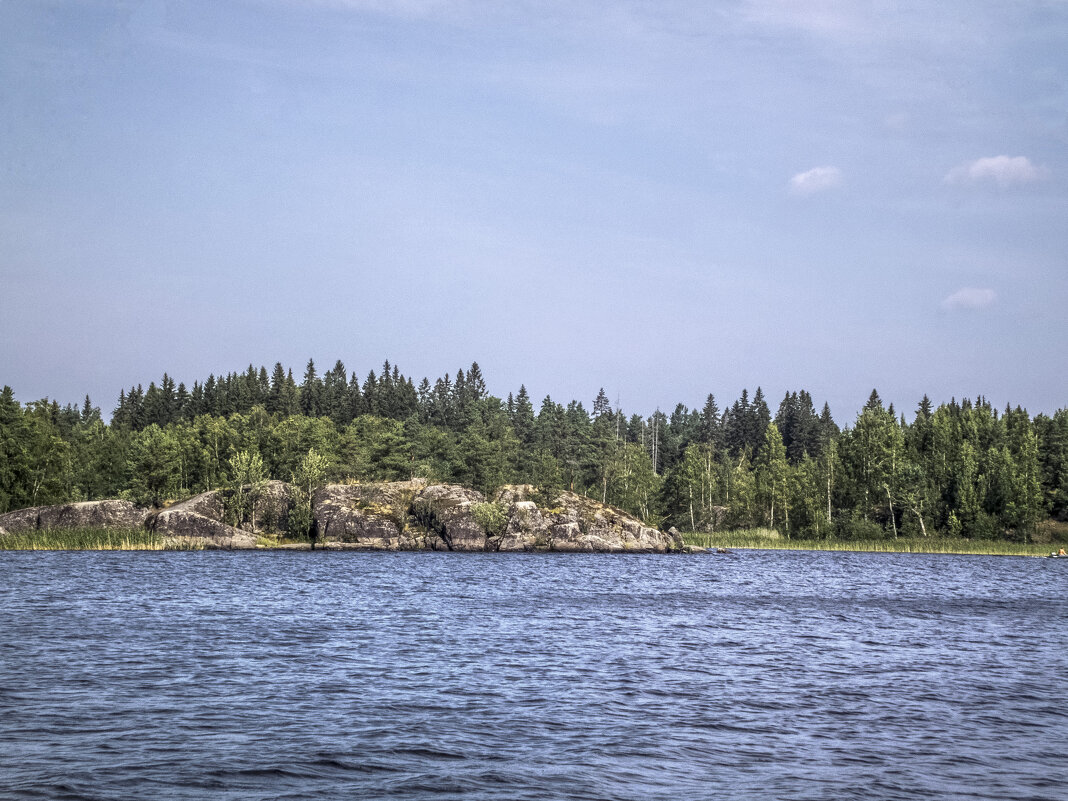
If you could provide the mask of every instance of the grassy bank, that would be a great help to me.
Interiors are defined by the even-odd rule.
[[[1031,556],[1045,556],[1058,547],[1047,544],[1040,544],[938,537],[865,540],[830,540],[784,539],[776,532],[765,529],[753,529],[711,533],[692,533],[682,534],[686,544],[701,547],[715,547],[749,549],[848,551],[869,552],[965,554]]]
[[[79,528],[75,529],[53,529],[13,533],[0,537],[0,550],[195,550],[202,546],[190,541],[165,538],[158,534],[142,529]]]

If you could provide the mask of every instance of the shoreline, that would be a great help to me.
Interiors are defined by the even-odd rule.
[[[692,536],[683,535],[689,547],[680,551],[661,552],[644,550],[612,550],[596,551],[543,549],[506,551],[489,551],[412,548],[395,549],[363,546],[357,543],[331,542],[316,544],[314,548],[307,542],[289,542],[240,548],[213,547],[202,542],[164,540],[148,541],[120,536],[95,538],[91,541],[75,542],[60,542],[46,535],[10,537],[0,540],[0,551],[14,552],[43,551],[216,551],[254,553],[259,552],[318,551],[364,553],[452,553],[475,554],[485,553],[583,555],[599,554],[616,555],[729,555],[739,552],[766,552],[775,551],[873,553],[959,556],[1003,556],[1033,558],[1048,558],[1058,550],[1047,545],[1005,543],[1002,548],[996,543],[977,543],[971,547],[962,547],[957,543],[932,543],[916,547],[915,543],[861,543],[806,541],[796,540],[785,542],[744,543],[732,542],[730,537],[717,538],[718,545],[709,547],[691,542]]]
[[[795,551],[837,551],[844,552],[1011,556],[1045,558],[1062,547],[1060,543],[1026,543],[991,540],[969,540],[965,538],[905,538],[881,540],[830,540],[780,539],[743,532],[728,532],[721,534],[687,533],[681,534],[687,545],[724,548],[736,550]]]

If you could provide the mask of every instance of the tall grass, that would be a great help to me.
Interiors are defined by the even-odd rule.
[[[189,538],[168,538],[154,532],[141,529],[78,528],[74,529],[51,529],[14,533],[10,533],[0,538],[0,550],[200,550],[204,545]]]
[[[788,539],[770,536],[767,529],[752,529],[712,533],[687,533],[682,535],[686,544],[704,548],[712,547],[750,549],[801,550],[877,552],[1045,556],[1057,548],[1046,544],[1023,543],[943,537],[926,537],[868,540],[832,540]]]

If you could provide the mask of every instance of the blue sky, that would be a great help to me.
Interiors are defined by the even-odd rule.
[[[629,412],[701,404],[710,391],[724,404],[761,384],[774,408],[786,390],[805,388],[848,423],[873,388],[908,412],[926,391],[935,402],[979,394],[1047,413],[1068,403],[1068,2],[737,0],[730,2],[478,2],[474,0],[257,0],[213,2],[0,2],[0,378],[24,402],[44,396],[78,403],[86,391],[109,412],[121,388],[169,374],[185,381],[281,360],[300,374],[309,355],[325,370],[339,357],[362,376],[388,358],[418,380],[479,361],[493,393],[503,396],[525,382],[533,397],[591,401],[601,386]]]

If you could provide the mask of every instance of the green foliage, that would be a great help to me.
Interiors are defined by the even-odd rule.
[[[869,541],[881,540],[887,538],[887,533],[883,527],[862,515],[859,511],[854,511],[852,514],[838,518],[834,522],[832,533],[832,538],[843,541],[850,541],[854,540]]]
[[[315,489],[322,484],[328,468],[328,460],[312,447],[301,459],[291,476],[293,487],[293,506],[289,513],[287,529],[291,536],[301,539],[311,538],[314,542],[312,499]]]
[[[248,519],[252,531],[256,532],[256,521],[257,507],[264,495],[267,485],[267,479],[262,458],[259,453],[244,450],[236,452],[229,460],[229,468],[232,479],[229,496],[226,501],[226,515],[231,525],[239,527]]]
[[[508,516],[504,508],[499,504],[491,502],[474,503],[471,508],[472,515],[478,524],[492,537],[498,536],[504,532],[508,522]]]
[[[444,536],[445,530],[445,524],[438,516],[436,510],[432,504],[424,500],[413,502],[409,509],[409,514],[422,526],[429,532]]]
[[[157,424],[152,424],[135,435],[131,445],[129,461],[131,475],[129,482],[132,499],[139,504],[149,504],[158,507],[178,489],[181,462],[179,444],[172,429],[161,429]]]
[[[322,376],[310,360],[300,383],[281,365],[210,377],[188,389],[165,373],[159,381],[123,390],[109,425],[90,401],[64,407],[47,399],[23,405],[6,386],[0,394],[0,509],[120,496],[153,506],[210,489],[226,488],[231,522],[260,529],[279,513],[260,504],[263,483],[268,477],[295,481],[297,504],[287,526],[303,538],[311,534],[310,496],[327,480],[403,480],[415,477],[474,486],[490,496],[501,484],[533,483],[536,502],[549,507],[565,489],[623,509],[658,525],[704,530],[772,526],[785,537],[817,541],[948,536],[1030,542],[1051,521],[1068,521],[1068,409],[1032,418],[1022,408],[995,411],[984,398],[935,405],[923,398],[910,424],[873,393],[853,423],[840,431],[825,403],[821,415],[806,391],[787,392],[773,420],[760,389],[721,411],[711,395],[699,411],[678,403],[670,414],[625,415],[602,389],[593,400],[591,415],[578,400],[560,404],[546,396],[537,412],[524,386],[505,403],[489,394],[478,364],[416,386],[388,361],[362,383],[339,361]]]

